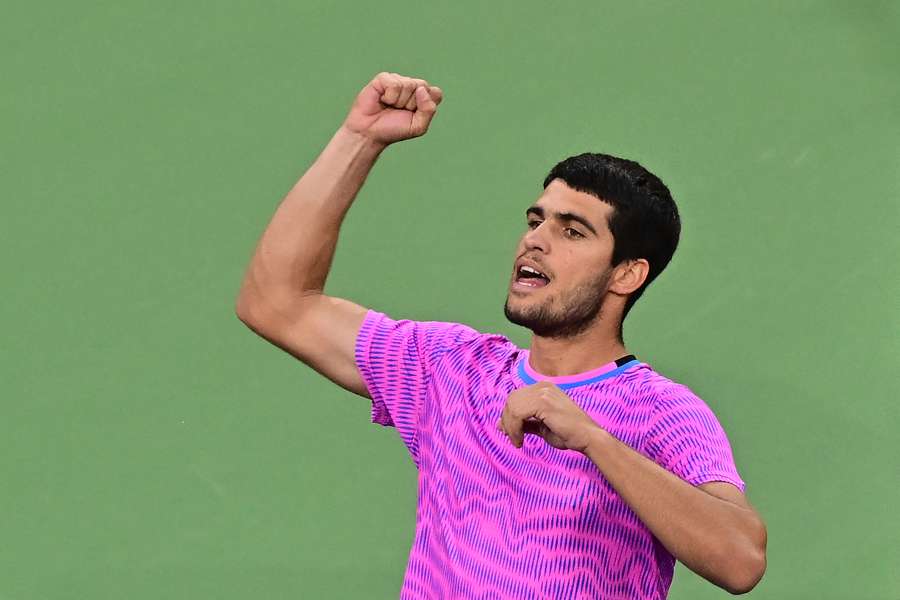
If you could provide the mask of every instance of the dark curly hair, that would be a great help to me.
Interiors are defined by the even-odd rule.
[[[544,189],[555,179],[559,178],[571,188],[594,196],[614,207],[608,225],[614,239],[612,266],[631,259],[643,258],[649,262],[649,273],[644,283],[627,298],[623,319],[648,285],[661,273],[672,257],[679,241],[681,225],[677,208],[668,188],[660,179],[637,162],[602,153],[584,153],[564,159],[554,166],[544,180]]]

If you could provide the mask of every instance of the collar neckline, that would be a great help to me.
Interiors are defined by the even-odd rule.
[[[591,370],[571,375],[561,376],[549,376],[539,373],[533,369],[529,363],[530,350],[524,349],[517,364],[516,371],[520,379],[527,385],[531,385],[540,381],[548,381],[555,384],[562,389],[566,389],[598,382],[616,375],[629,368],[639,363],[635,356],[630,354]]]

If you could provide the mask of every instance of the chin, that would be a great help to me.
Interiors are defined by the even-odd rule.
[[[532,299],[518,295],[514,292],[510,292],[507,297],[505,305],[507,310],[519,313],[531,310],[531,309],[539,303]]]
[[[530,329],[536,313],[540,313],[539,303],[523,298],[518,298],[511,292],[507,298],[504,308],[504,313],[507,319],[512,323],[526,327]]]

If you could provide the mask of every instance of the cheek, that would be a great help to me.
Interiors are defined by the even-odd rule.
[[[578,259],[585,269],[594,272],[606,271],[610,266],[612,258],[612,245],[603,240],[594,240],[591,244],[587,244],[577,249]]]
[[[559,271],[561,275],[559,279],[564,282],[567,287],[575,287],[595,282],[603,273],[607,272],[609,268],[608,261],[604,262],[597,252],[592,253],[580,252],[571,250],[568,255],[563,266]]]

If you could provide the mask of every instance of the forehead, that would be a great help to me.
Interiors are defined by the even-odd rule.
[[[546,188],[534,204],[548,211],[559,212],[568,212],[580,215],[587,219],[599,231],[608,229],[608,219],[613,211],[613,207],[609,204],[590,194],[572,189],[560,179],[554,179]]]

